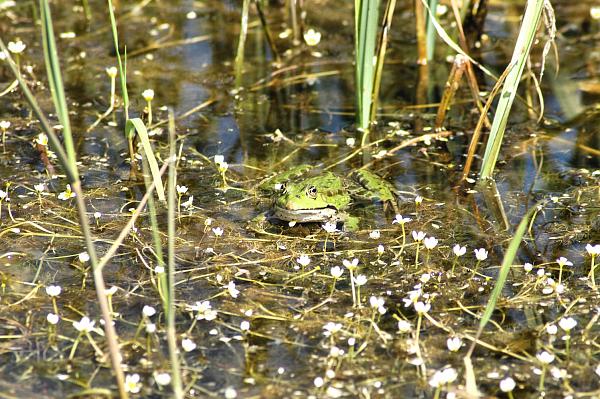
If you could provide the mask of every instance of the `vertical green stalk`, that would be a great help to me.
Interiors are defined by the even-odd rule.
[[[169,111],[169,161],[168,184],[168,245],[168,289],[167,302],[168,306],[167,311],[167,335],[172,375],[172,387],[175,398],[180,399],[184,398],[180,373],[180,365],[179,361],[175,319],[175,255],[176,223],[175,213],[176,211],[176,155],[175,128],[173,112]]]
[[[374,60],[375,52],[376,38],[378,27],[379,0],[355,0],[355,48],[356,66],[355,64],[356,77],[355,81],[356,85],[357,121],[358,127],[366,131],[370,125],[370,117],[374,84],[375,64]]]
[[[433,58],[435,46],[436,33],[436,29],[432,21],[431,15],[426,14],[426,42],[427,60],[431,61]],[[428,6],[434,15],[435,14],[439,0],[428,0]]]
[[[114,43],[115,51],[117,56],[119,71],[119,76],[126,119],[129,119],[129,112],[128,114],[129,102],[128,93],[126,83],[126,67],[123,63],[121,57],[119,47],[117,25],[112,4],[112,0],[107,0],[108,4],[112,33]]]
[[[510,112],[512,104],[516,95],[520,79],[534,40],[536,32],[544,7],[545,0],[528,0],[524,16],[511,61],[507,69],[510,69],[507,76],[502,90],[484,155],[480,175],[480,179],[488,179],[492,176],[499,153],[504,133]]]
[[[238,44],[237,52],[234,63],[235,63],[235,84],[237,88],[241,87],[242,81],[242,76],[244,60],[244,56],[245,44],[247,36],[248,25],[249,5],[250,0],[243,0],[241,17],[240,28],[240,34]]]

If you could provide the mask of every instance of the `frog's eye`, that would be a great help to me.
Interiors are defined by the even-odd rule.
[[[314,186],[310,186],[307,190],[307,194],[310,198],[315,199],[317,196],[317,188]]]

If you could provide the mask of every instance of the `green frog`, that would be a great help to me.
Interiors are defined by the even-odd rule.
[[[383,202],[385,206],[389,203],[397,214],[398,212],[395,189],[392,185],[372,172],[365,170],[358,170],[352,173],[349,178],[343,177],[328,171],[310,176],[313,167],[309,165],[299,165],[287,171],[269,178],[261,183],[258,188],[263,191],[274,193],[274,201],[272,209],[266,217],[290,223],[326,222],[343,223],[346,230],[354,230],[358,225],[358,219],[347,214],[351,206],[358,201],[370,201]]]

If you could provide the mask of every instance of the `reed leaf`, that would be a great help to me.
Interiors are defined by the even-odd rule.
[[[126,119],[129,119],[129,115],[128,111],[129,107],[129,100],[126,82],[126,66],[122,61],[119,48],[117,25],[114,13],[113,7],[112,0],[107,0],[108,4],[111,27],[115,51],[117,56],[119,72],[119,76],[124,107]]]
[[[133,133],[137,132],[145,154],[145,157],[149,165],[152,176],[156,186],[156,189],[159,200],[165,201],[164,187],[161,178],[160,172],[148,134],[146,127],[140,118],[134,118],[126,121],[125,133],[127,137],[133,137]]]
[[[430,62],[433,58],[435,47],[436,29],[434,25],[431,17],[428,12],[426,20],[426,42],[427,60]],[[428,9],[432,10],[432,14],[435,14],[438,4],[438,0],[428,0]]]
[[[373,92],[375,69],[374,59],[375,55],[376,38],[378,29],[379,0],[355,0],[355,29],[356,85],[357,121],[359,128],[365,130],[369,128],[370,124],[370,114],[373,97]]]
[[[522,73],[530,52],[544,7],[545,0],[528,0],[525,13],[514,49],[511,61],[508,67],[509,71],[502,89],[490,133],[483,159],[480,174],[480,179],[487,179],[492,177],[495,166],[500,150],[505,130],[512,105],[517,92]]]

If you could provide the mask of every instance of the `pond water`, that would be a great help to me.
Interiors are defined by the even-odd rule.
[[[176,320],[184,388],[188,397],[359,397],[364,398],[435,397],[437,384],[447,397],[465,397],[464,357],[473,340],[508,245],[525,211],[542,201],[514,261],[492,319],[480,337],[472,358],[479,390],[488,397],[509,397],[499,382],[515,379],[514,398],[600,397],[599,293],[589,271],[595,260],[586,249],[600,243],[600,145],[598,99],[600,20],[590,17],[591,2],[553,1],[558,31],[556,43],[560,69],[551,48],[540,88],[545,106],[542,118],[534,80],[539,78],[544,34],[532,52],[532,74],[526,74],[511,116],[493,184],[460,183],[466,150],[479,115],[464,81],[440,133],[432,128],[454,54],[439,40],[434,59],[426,69],[417,65],[412,2],[397,4],[383,76],[378,117],[366,147],[360,148],[362,133],[354,127],[353,2],[337,0],[305,1],[302,25],[323,34],[318,45],[294,44],[289,9],[275,0],[262,5],[277,53],[269,46],[255,8],[251,9],[241,89],[235,88],[234,61],[238,42],[241,1],[116,1],[120,43],[126,48],[130,115],[146,118],[143,90],[154,89],[152,139],[160,161],[168,158],[167,111],[171,107],[176,117],[178,162],[177,184],[188,188],[181,192],[176,235]],[[100,314],[74,202],[57,198],[68,184],[56,162],[54,178],[34,141],[41,131],[22,94],[17,89],[0,96],[0,120],[11,121],[0,157],[0,181],[9,198],[0,201],[0,391],[3,397],[102,397],[117,392],[100,326]],[[111,80],[104,69],[117,65],[105,2],[90,1],[91,20],[86,21],[81,1],[66,1],[51,6],[88,211],[99,254],[105,252],[125,225],[145,191],[143,181],[131,178],[122,106],[99,121],[110,104]],[[140,397],[170,397],[170,388],[159,383],[170,370],[165,330],[166,322],[158,289],[150,216],[145,212],[104,271],[119,336],[125,373],[141,378],[131,389]],[[301,164],[310,164],[314,176],[329,170],[344,179],[363,166],[393,185],[398,194],[398,212],[411,221],[399,223],[392,206],[362,201],[347,211],[358,218],[358,229],[328,232],[319,224],[259,222],[274,199],[257,188],[267,178]],[[28,46],[18,58],[24,75],[53,124],[58,124],[46,78],[35,1],[0,2],[1,38],[6,42],[20,39]],[[522,12],[521,2],[490,2],[481,44],[473,56],[499,76],[510,59]],[[94,331],[82,335],[73,324],[86,315],[96,322]],[[0,63],[0,92],[14,80],[6,64]],[[166,204],[158,204],[161,239],[166,243]],[[430,250],[414,238],[419,230],[438,241]],[[489,92],[495,81],[477,71],[480,90]],[[224,183],[214,156],[221,156],[228,165]],[[62,287],[57,298],[47,294],[50,286]],[[486,259],[476,259],[474,249],[486,249]],[[456,244],[467,247],[464,256],[452,251]],[[156,308],[157,314],[143,314],[144,305]],[[48,313],[59,315],[58,324],[48,322]],[[451,382],[439,384],[440,369]],[[449,27],[449,10],[439,18]],[[554,359],[545,365],[543,352]]]

